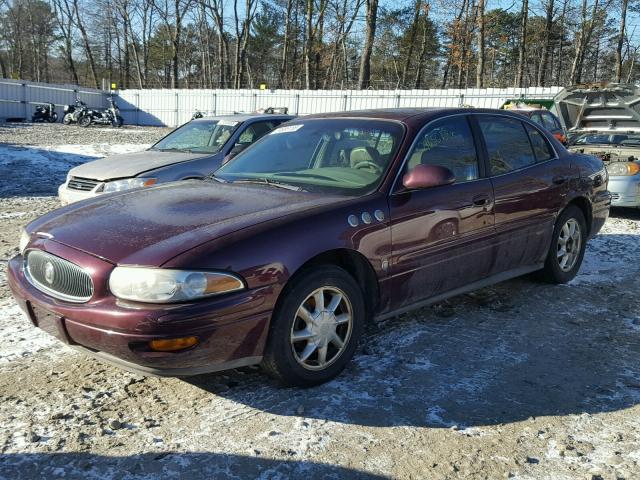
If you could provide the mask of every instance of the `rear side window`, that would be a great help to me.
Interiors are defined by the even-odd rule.
[[[549,113],[544,113],[543,115],[542,113],[543,122],[543,126],[547,129],[551,131],[553,130],[557,130],[561,127],[558,124],[557,120]]]
[[[436,121],[424,130],[420,135],[410,155],[407,165],[407,171],[419,164],[436,165],[446,167],[454,173],[457,182],[461,182],[473,180],[479,177],[478,161],[473,137],[466,116],[456,116]]]
[[[240,136],[237,143],[244,144],[250,144],[254,142],[274,129],[277,124],[274,122],[267,121],[269,122],[258,122],[254,123],[247,128]]]
[[[541,126],[546,128],[546,126],[544,125],[542,117],[540,113],[533,113],[530,118],[531,118],[532,121]]]
[[[522,122],[512,118],[478,115],[478,122],[486,143],[492,175],[499,175],[526,167],[535,163],[536,159],[527,133]]]
[[[540,162],[548,160],[554,157],[553,152],[548,142],[541,132],[532,126],[525,123],[525,127],[529,135],[531,142],[537,161]]]

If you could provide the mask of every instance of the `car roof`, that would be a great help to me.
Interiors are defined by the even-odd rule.
[[[406,124],[421,123],[444,116],[455,114],[484,113],[489,113],[504,116],[511,116],[521,120],[522,116],[507,110],[480,108],[456,107],[426,107],[424,108],[400,108],[359,110],[340,112],[332,112],[310,115],[302,117],[297,117],[295,121],[303,121],[307,119],[347,118],[373,119],[398,121]]]
[[[220,120],[231,120],[239,122],[242,122],[250,120],[275,119],[278,120],[288,120],[296,117],[292,115],[274,114],[258,114],[244,113],[242,114],[236,114],[208,116],[193,120],[192,121]]]

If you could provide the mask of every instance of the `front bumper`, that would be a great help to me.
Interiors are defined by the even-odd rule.
[[[275,295],[272,287],[263,287],[187,304],[163,305],[127,304],[111,296],[80,304],[72,304],[53,298],[38,290],[29,283],[24,274],[22,256],[16,256],[8,262],[8,283],[17,302],[34,325],[69,345],[85,352],[102,361],[114,364],[124,369],[147,375],[174,376],[185,376],[255,364],[261,361],[271,315],[271,303]],[[190,349],[177,352],[156,352],[149,349],[148,344],[151,340],[193,336],[198,337],[199,343]]]
[[[636,208],[640,207],[640,174],[636,175],[630,176],[609,176],[608,188],[612,195],[612,206],[617,207],[627,207]]]
[[[66,205],[72,203],[82,200],[96,197],[101,194],[95,192],[95,189],[90,191],[85,191],[69,189],[66,183],[63,184],[58,187],[58,196],[60,201],[62,205]]]

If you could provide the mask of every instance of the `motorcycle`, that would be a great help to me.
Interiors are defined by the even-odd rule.
[[[39,122],[43,122],[54,123],[58,120],[58,116],[55,110],[55,105],[52,103],[47,103],[49,104],[37,105],[35,111],[32,116],[31,121],[34,123]]]
[[[63,124],[68,125],[72,123],[77,123],[79,118],[87,109],[87,105],[83,102],[77,99],[74,105],[65,105],[64,108]]]
[[[78,124],[82,127],[87,127],[93,124],[110,125],[118,128],[123,125],[123,120],[118,107],[113,99],[109,98],[110,107],[102,111],[91,109],[86,109],[78,119]]]
[[[203,118],[205,114],[204,113],[198,109],[196,109],[191,118],[191,120],[200,119],[198,118]]]

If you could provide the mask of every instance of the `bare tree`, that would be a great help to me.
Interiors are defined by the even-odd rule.
[[[378,0],[366,0],[366,27],[365,42],[361,58],[358,86],[361,89],[365,89],[370,86],[371,64],[371,58],[375,36],[376,26],[377,20]]]
[[[621,82],[622,76],[623,57],[622,52],[625,35],[626,19],[627,16],[628,0],[621,0],[622,6],[620,17],[620,25],[619,32],[617,40],[616,49],[616,57],[615,55],[616,69],[615,76],[616,82]]]
[[[521,21],[518,62],[514,87],[522,87],[523,85],[525,64],[526,58],[525,59],[526,51],[528,12],[528,0],[522,0]]]
[[[538,73],[537,84],[544,87],[546,82],[548,59],[551,46],[551,37],[553,25],[554,10],[555,0],[547,0],[545,8],[545,21],[543,37],[542,53],[539,65]]]
[[[482,89],[484,80],[485,56],[485,0],[478,0],[477,11],[477,52],[476,87]]]

